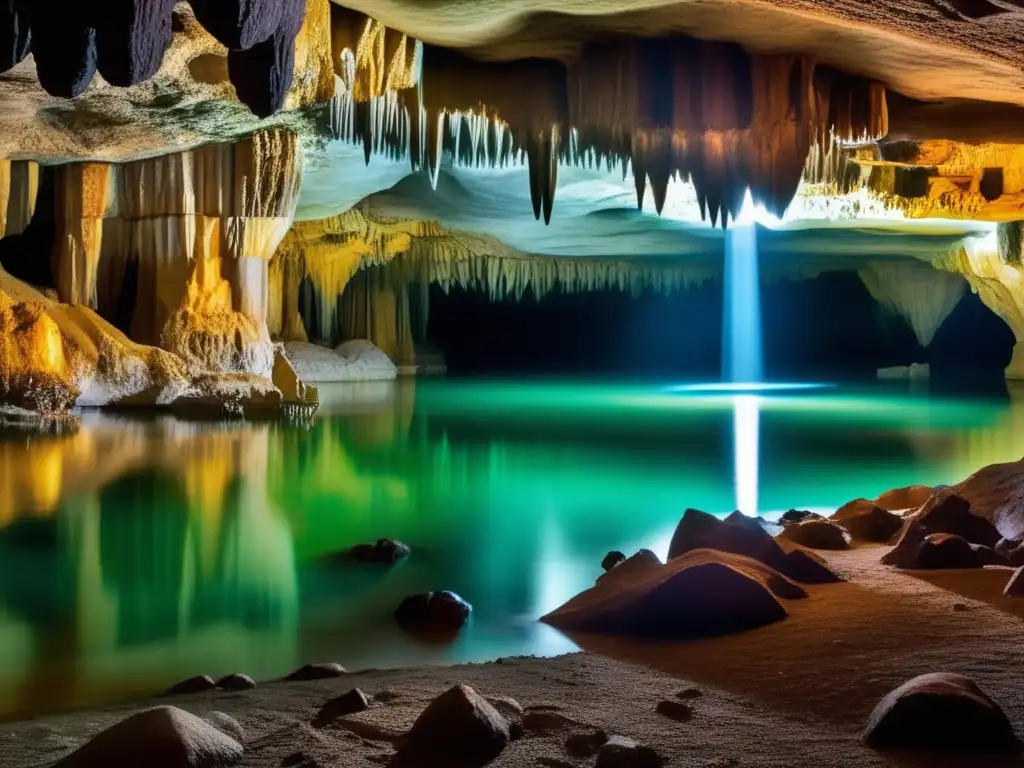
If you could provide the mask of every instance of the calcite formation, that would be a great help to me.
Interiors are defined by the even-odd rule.
[[[967,282],[957,274],[937,270],[930,265],[918,262],[886,262],[870,261],[859,270],[858,274],[871,295],[881,304],[904,318],[911,327],[920,346],[925,348],[930,346],[940,326],[956,307],[966,290]]]

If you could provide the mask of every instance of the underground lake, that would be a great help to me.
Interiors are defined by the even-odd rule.
[[[4,717],[149,695],[200,671],[216,676],[243,669],[258,680],[278,677],[308,660],[337,660],[354,670],[559,654],[576,649],[572,641],[536,620],[594,582],[604,553],[650,547],[663,558],[680,514],[689,506],[723,516],[736,508],[773,519],[792,507],[830,513],[848,500],[905,485],[954,483],[985,464],[1017,459],[1024,427],[1024,397],[1008,394],[932,394],[900,382],[736,392],[675,382],[452,377],[322,385],[320,410],[310,424],[205,422],[86,411],[75,432],[45,436],[7,428],[0,432],[0,709]],[[405,637],[391,617],[404,596],[423,589],[452,589],[475,605],[473,623],[453,644],[438,647]],[[414,554],[392,570],[344,560],[349,547],[386,536],[407,542]]]

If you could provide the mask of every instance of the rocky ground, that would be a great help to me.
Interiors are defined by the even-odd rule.
[[[397,745],[432,699],[461,682],[487,697],[513,697],[525,710],[522,737],[511,741],[491,764],[497,766],[561,766],[648,765],[654,759],[648,751],[633,752],[629,762],[609,762],[584,746],[596,730],[626,737],[654,751],[668,766],[995,766],[1024,764],[1012,756],[990,757],[878,752],[862,744],[862,730],[876,704],[889,692],[914,676],[935,671],[965,673],[1002,707],[1018,734],[1024,734],[1024,699],[1019,694],[1024,652],[1019,641],[1024,602],[1001,596],[1012,571],[1006,568],[929,572],[898,572],[878,563],[887,547],[869,545],[821,555],[849,582],[806,586],[810,599],[788,601],[789,618],[757,630],[688,643],[646,643],[590,637],[577,638],[587,652],[555,659],[508,659],[484,665],[362,672],[319,681],[263,683],[253,690],[162,697],[99,710],[70,713],[0,726],[0,764],[32,767],[51,764],[105,728],[146,707],[170,704],[201,716],[219,710],[238,720],[245,732],[243,766],[367,766],[404,763],[395,760]],[[324,722],[316,717],[324,703],[357,687],[371,702],[366,711]]]

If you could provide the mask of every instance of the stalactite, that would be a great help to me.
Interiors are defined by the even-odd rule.
[[[104,79],[112,85],[129,86],[148,80],[158,71],[172,39],[172,16],[175,0],[108,0],[104,14],[98,18],[96,26],[96,43],[99,70]]]
[[[967,282],[958,275],[939,270],[924,262],[909,261],[905,262],[869,262],[858,271],[858,275],[873,298],[887,308],[903,317],[913,330],[920,346],[927,348],[944,321],[954,310],[965,292]]]
[[[67,98],[75,98],[86,90],[97,68],[96,32],[94,24],[93,11],[96,7],[91,4],[73,1],[51,0],[46,5],[40,4],[34,8],[32,22],[31,49],[35,62],[38,79],[43,88],[52,95]]]
[[[198,21],[223,45],[230,50],[241,50],[250,48],[269,39],[279,28],[288,3],[281,0],[189,0]]]
[[[29,52],[31,38],[30,17],[31,8],[26,0],[0,0],[0,73],[6,72],[25,59]]]
[[[255,114],[260,117],[270,116],[282,108],[293,78],[295,47],[295,40],[302,25],[307,0],[279,0],[279,5],[283,8],[278,25],[270,37],[242,50],[230,50],[228,56],[229,76],[236,89],[239,99]]]
[[[1012,222],[1002,223],[997,224],[997,236],[998,250],[1000,257],[1005,263],[1020,266],[1022,262],[1022,246],[1024,246],[1024,222],[1016,221]]]

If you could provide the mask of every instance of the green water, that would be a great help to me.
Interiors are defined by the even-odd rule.
[[[309,428],[265,424],[208,424],[84,413],[78,432],[51,438],[0,430],[0,715],[47,710],[157,692],[176,680],[199,673],[245,672],[258,679],[276,677],[308,661],[336,660],[353,669],[474,660],[517,654],[553,654],[573,649],[572,643],[534,620],[593,582],[605,551],[649,546],[663,555],[674,524],[687,505],[714,511],[780,512],[792,507],[831,510],[845,501],[909,483],[953,483],[986,463],[1019,458],[1024,451],[1024,401],[1008,396],[942,398],[895,388],[852,391],[836,388],[767,395],[683,394],[662,386],[589,382],[438,381],[323,386],[321,411]],[[453,589],[475,604],[475,622],[453,646],[420,645],[397,632],[389,615],[403,597],[416,591]],[[332,561],[332,554],[387,535],[412,545],[415,555],[391,572]]]

